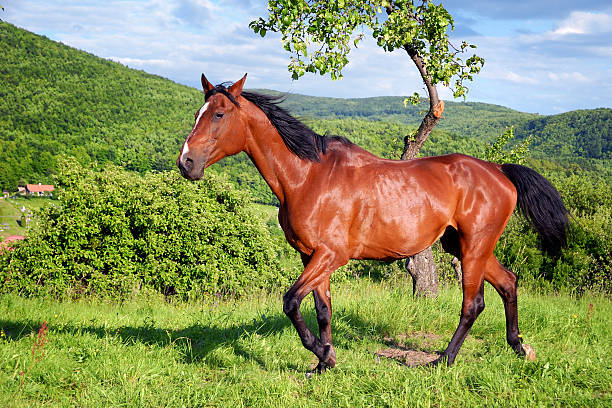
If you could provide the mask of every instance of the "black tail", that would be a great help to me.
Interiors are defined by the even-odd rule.
[[[503,164],[500,169],[516,187],[518,194],[517,203],[521,213],[525,216],[540,235],[542,249],[550,255],[555,256],[566,243],[567,230],[569,225],[568,212],[559,193],[546,178],[528,167],[514,164]]]

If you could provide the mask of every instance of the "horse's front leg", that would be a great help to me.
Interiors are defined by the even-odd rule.
[[[320,326],[322,339],[317,338],[307,326],[304,321],[299,309],[302,301],[310,292],[320,287],[326,289],[323,294],[329,289],[329,278],[332,272],[349,261],[327,247],[318,247],[310,257],[302,274],[283,297],[283,310],[292,322],[298,333],[304,347],[314,353],[319,359],[318,371],[322,371],[327,367],[333,367],[336,362],[335,352],[331,344],[331,330],[329,322],[331,315],[331,304],[328,296],[320,296],[320,294],[315,293],[315,305],[320,304],[317,308],[317,316]]]
[[[318,324],[319,326],[320,340],[324,348],[327,348],[325,360],[320,361],[316,369],[319,372],[323,372],[327,367],[332,368],[336,365],[336,354],[333,345],[331,331],[331,320],[332,312],[330,288],[330,282],[328,278],[313,290],[313,294],[314,298]]]

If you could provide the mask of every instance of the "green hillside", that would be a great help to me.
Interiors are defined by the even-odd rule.
[[[551,158],[563,158],[608,159],[612,158],[612,109],[604,108],[574,111],[556,115],[546,116],[519,112],[502,106],[473,102],[455,102],[445,101],[445,113],[435,128],[438,129],[488,142],[492,141],[509,126],[515,126],[517,139],[533,136],[532,149],[537,156]],[[285,104],[296,114],[307,117],[325,119],[357,118],[372,121],[380,121],[402,123],[416,127],[420,124],[423,114],[429,107],[422,102],[419,106],[403,105],[403,97],[381,97],[344,99],[338,98],[326,98],[292,94],[287,97]]]
[[[0,188],[15,190],[18,183],[51,182],[58,155],[74,155],[82,164],[111,162],[138,172],[172,169],[179,149],[192,124],[192,114],[202,103],[201,91],[80,51],[0,21]],[[516,125],[519,138],[534,134],[534,155],[549,159],[561,158],[582,167],[610,171],[610,109],[571,112],[554,116],[542,116],[518,112],[501,106],[479,103],[447,102],[445,113],[434,134],[424,147],[423,154],[439,154],[456,151],[476,155],[484,150],[484,142],[498,137],[507,126]],[[306,119],[316,131],[345,136],[377,154],[389,157],[398,157],[403,137],[419,124],[424,106],[404,107],[402,97],[384,97],[353,99],[325,98],[290,94],[284,104],[295,114]],[[249,189],[258,202],[273,203],[275,199],[245,155],[241,154],[213,166],[212,171],[226,174],[233,182]]]
[[[18,182],[46,182],[54,169],[57,154],[75,155],[83,163],[90,161],[113,162],[138,171],[169,169],[186,134],[190,129],[192,119],[190,114],[201,101],[201,93],[194,89],[102,59],[15,27],[4,22],[0,22],[0,121],[0,186],[15,190]]]
[[[338,98],[316,97],[296,94],[292,94],[287,97],[285,104],[292,112],[299,116],[327,119],[358,118],[373,121],[389,121],[406,124],[416,127],[420,124],[424,113],[428,108],[428,104],[423,102],[417,106],[408,105],[404,106],[404,97],[390,97],[352,98],[346,99]],[[445,101],[445,113],[437,125],[438,129],[490,141],[503,132],[506,127],[542,117],[538,115],[519,112],[502,106],[475,102],[459,102]]]
[[[551,116],[537,118],[524,122],[517,127],[516,133],[518,138],[524,138],[533,133],[534,137],[533,147],[536,152],[545,154],[549,157],[556,157],[560,158],[575,157],[602,159],[612,159],[612,109],[601,108],[590,110],[578,110]]]

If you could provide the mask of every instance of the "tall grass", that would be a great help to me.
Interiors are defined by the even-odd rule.
[[[563,295],[547,295],[521,290],[519,297],[520,328],[525,340],[536,349],[537,361],[529,362],[515,356],[506,344],[503,306],[496,293],[488,287],[485,296],[488,306],[476,322],[453,367],[408,368],[395,360],[377,356],[376,351],[396,347],[434,352],[444,349],[458,323],[461,294],[458,288],[445,288],[437,300],[412,298],[409,282],[374,283],[364,279],[332,286],[333,317],[332,324],[338,359],[337,368],[310,379],[305,375],[317,362],[302,346],[290,322],[282,313],[281,295],[264,293],[240,300],[169,303],[160,298],[143,298],[118,304],[97,300],[71,302],[4,295],[0,299],[0,406],[93,406],[216,406],[244,407],[313,406],[452,406],[610,406],[612,402],[612,310],[609,298],[593,295],[578,299]],[[301,308],[309,325],[314,328],[316,320],[310,297]],[[47,322],[46,343],[36,349],[42,322]]]

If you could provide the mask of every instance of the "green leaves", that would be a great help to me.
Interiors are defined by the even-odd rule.
[[[296,1],[283,0],[268,2],[269,15],[267,21],[261,18],[250,23],[250,27],[256,32],[267,31],[280,32],[282,36],[283,47],[292,54],[288,68],[295,80],[307,72],[325,74],[329,73],[332,79],[342,79],[342,70],[348,62],[348,55],[352,43],[355,47],[363,37],[363,34],[352,37],[353,31],[358,27],[368,23],[376,14],[374,7],[364,8],[362,2],[349,2],[338,0],[329,2],[325,1]]]
[[[143,176],[112,166],[97,170],[86,170],[71,160],[61,163],[57,184],[61,187],[59,204],[50,205],[38,214],[38,220],[27,233],[27,239],[15,250],[0,255],[0,286],[6,291],[15,290],[28,294],[47,293],[63,295],[72,291],[77,296],[88,294],[106,295],[111,297],[128,295],[137,288],[149,288],[167,295],[177,294],[184,297],[194,294],[242,294],[253,288],[262,288],[286,284],[288,280],[281,273],[272,239],[262,222],[252,214],[247,196],[235,190],[226,182],[207,173],[205,179],[194,183],[183,180],[177,172],[151,173]]]
[[[403,102],[405,108],[406,106],[407,108],[408,103],[415,106],[419,104],[420,100],[420,96],[416,91],[412,96],[405,98]]]
[[[529,147],[532,141],[532,137],[528,137],[519,144],[515,144],[511,149],[506,148],[513,142],[514,136],[514,127],[508,127],[494,142],[493,144],[487,144],[485,151],[484,158],[485,160],[498,163],[510,163],[523,164],[529,152]]]
[[[410,1],[362,0],[358,1],[270,0],[268,4],[269,15],[266,19],[260,18],[250,23],[251,28],[263,36],[268,31],[282,33],[283,48],[292,54],[288,67],[293,79],[298,79],[308,72],[324,75],[329,73],[332,79],[342,79],[342,69],[349,63],[348,56],[352,47],[356,48],[363,37],[365,31],[370,31],[380,47],[389,52],[404,48],[419,55],[425,63],[426,72],[433,85],[441,83],[452,88],[455,97],[465,96],[468,90],[464,83],[479,72],[485,60],[475,54],[464,61],[458,56],[474,46],[465,42],[457,49],[449,41],[448,32],[454,29],[453,18],[443,6],[432,2]],[[378,19],[383,10],[388,14],[386,19]]]

